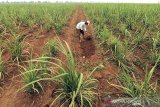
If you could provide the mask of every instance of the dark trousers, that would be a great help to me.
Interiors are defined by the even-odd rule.
[[[81,33],[84,37],[84,31],[80,29],[80,35]]]
[[[80,39],[85,37],[84,36],[84,31],[80,29],[77,29],[77,33],[78,33],[79,40],[82,40]],[[83,37],[81,37],[81,36],[82,36]]]

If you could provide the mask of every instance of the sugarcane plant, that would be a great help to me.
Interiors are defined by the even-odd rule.
[[[56,41],[52,40],[51,40],[47,43],[47,47],[49,51],[49,55],[53,57],[57,54],[57,51],[56,44],[57,46]]]
[[[22,56],[22,51],[24,46],[24,42],[22,41],[21,43],[20,38],[22,36],[18,36],[14,35],[13,38],[13,40],[8,40],[8,49],[11,55],[12,60],[15,61],[19,61]]]
[[[65,72],[61,73],[57,73],[56,71],[51,68],[53,67],[49,67],[48,64],[52,64],[53,65],[58,66],[60,65],[50,62],[49,63],[49,59],[53,59],[51,57],[43,56],[40,57],[35,59],[32,59],[32,56],[30,61],[24,61],[28,63],[28,66],[23,66],[19,65],[21,74],[17,76],[22,76],[23,80],[24,81],[22,81],[24,85],[19,89],[17,90],[19,91],[24,90],[29,93],[33,95],[38,94],[40,94],[41,91],[43,91],[43,87],[44,83],[46,83],[48,81],[52,81],[59,78],[60,77],[66,75],[66,73]],[[55,74],[54,76],[51,74]]]
[[[64,68],[65,72],[69,73],[68,74],[64,76],[59,78],[57,81],[58,85],[58,89],[56,89],[55,93],[54,91],[55,99],[51,102],[50,106],[54,106],[55,104],[60,106],[63,107],[69,106],[70,107],[92,107],[94,103],[94,101],[93,103],[96,94],[95,90],[96,88],[95,84],[96,80],[91,78],[92,73],[97,69],[95,68],[85,79],[84,75],[76,70],[76,66],[74,58],[72,53],[66,41],[64,46],[61,41],[58,39],[57,38],[58,44],[58,48],[56,48],[65,55],[65,58],[67,63],[62,63],[62,67]],[[56,103],[58,100],[59,104]]]
[[[119,85],[110,83],[110,85],[118,89],[122,90],[125,94],[134,99],[149,101],[153,102],[157,104],[158,104],[160,99],[159,100],[159,95],[158,90],[157,81],[152,81],[153,74],[155,70],[157,64],[160,59],[160,56],[157,60],[157,61],[155,65],[150,71],[146,71],[145,74],[145,75],[144,79],[138,78],[136,78],[135,73],[131,71],[127,68],[125,64],[121,64],[122,66],[123,71],[119,77],[118,82],[119,80]],[[143,105],[144,107],[144,104],[140,104]]]

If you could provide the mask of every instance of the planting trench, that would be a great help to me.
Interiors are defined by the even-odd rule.
[[[117,90],[109,86],[108,81],[113,82],[115,82],[116,75],[117,75],[119,71],[117,67],[109,62],[108,62],[106,57],[103,55],[103,51],[99,46],[94,34],[94,30],[92,24],[87,27],[87,32],[85,36],[85,40],[83,42],[79,42],[79,40],[75,27],[78,22],[87,20],[87,18],[85,15],[84,11],[79,8],[77,8],[74,12],[69,21],[68,26],[64,27],[62,35],[59,36],[61,39],[67,41],[67,42],[71,48],[75,57],[75,59],[77,63],[77,70],[85,75],[86,75],[91,72],[94,68],[100,64],[104,66],[103,70],[99,71],[95,71],[94,75],[92,76],[98,80],[97,85],[98,83],[98,91],[97,89],[98,94],[96,102],[96,107],[103,107],[104,105],[105,100],[104,99],[108,96],[106,95],[118,92]],[[19,77],[20,78],[15,78],[11,79],[4,85],[3,89],[0,93],[0,103],[2,107],[42,107],[47,106],[47,105],[52,99],[51,95],[53,90],[54,86],[48,85],[45,86],[44,93],[43,93],[39,96],[31,96],[27,94],[24,92],[16,92],[21,86],[22,88],[21,78]],[[31,40],[27,39],[27,40],[30,44],[30,46],[25,50],[30,52],[32,48],[34,53],[35,57],[39,56],[43,52],[43,48],[46,42],[50,39],[54,39],[55,31],[50,31],[52,32],[42,34],[42,37],[41,37],[37,39],[33,38],[33,40]],[[12,68],[12,69],[8,71],[17,72],[18,72],[18,68]],[[107,93],[110,92],[112,93]]]

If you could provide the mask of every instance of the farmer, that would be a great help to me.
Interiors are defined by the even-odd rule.
[[[81,43],[82,40],[80,39],[84,39],[84,34],[87,30],[86,31],[86,26],[90,24],[90,21],[85,21],[87,22],[80,21],[82,22],[79,22],[76,26],[77,31],[79,35],[78,35]]]

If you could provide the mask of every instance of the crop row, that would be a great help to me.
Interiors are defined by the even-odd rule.
[[[151,79],[157,71],[160,64],[160,35],[159,30],[160,32],[160,19],[159,21],[160,15],[160,9],[159,5],[139,4],[85,4],[83,5],[89,17],[91,18],[96,30],[95,29],[96,36],[99,40],[101,46],[103,47],[106,54],[112,62],[118,65],[122,71],[118,79],[119,83],[118,85],[112,83],[111,85],[120,89],[129,96],[133,98],[147,98],[155,99],[159,98],[157,88],[157,81],[153,82]]]
[[[47,4],[0,4],[0,33],[5,33],[5,31],[14,32],[18,30],[19,30],[20,27],[27,27],[32,28],[35,26],[41,26],[39,27],[44,28],[48,31],[52,29],[55,29],[59,34],[61,31],[63,26],[66,25],[68,19],[75,7],[73,4],[49,4],[45,3]]]

